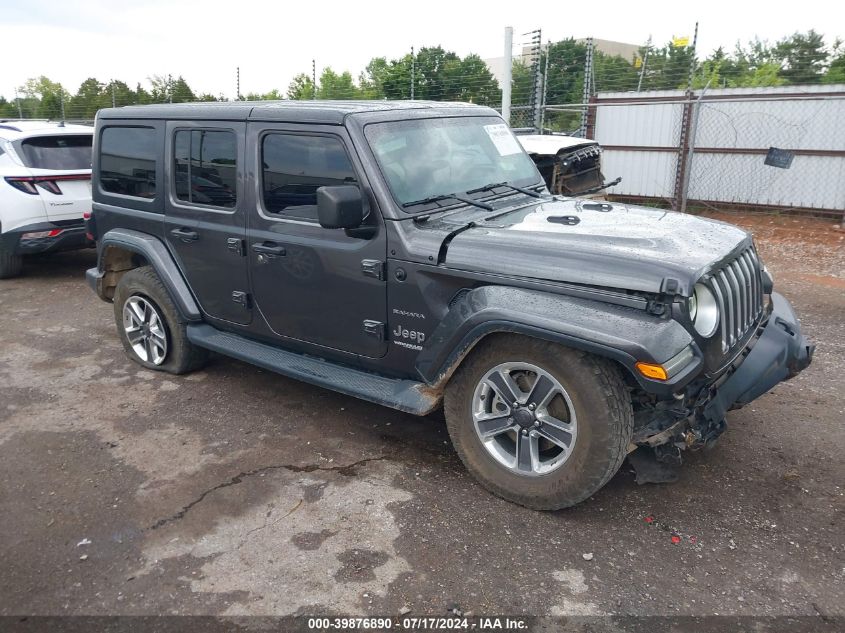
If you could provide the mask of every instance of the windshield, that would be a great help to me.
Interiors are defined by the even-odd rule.
[[[465,193],[492,183],[507,183],[524,186],[538,183],[540,178],[532,160],[527,156],[506,124],[497,117],[459,117],[410,120],[372,124],[365,127],[365,134],[396,200],[403,205],[446,194]]]
[[[62,170],[86,170],[91,169],[92,153],[92,135],[73,135],[67,134],[55,136],[42,136],[27,138],[21,142],[21,154],[25,166],[31,168]]]

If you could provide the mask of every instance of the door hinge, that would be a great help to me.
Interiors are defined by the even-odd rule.
[[[231,294],[232,301],[243,306],[243,307],[248,308],[250,307],[250,297],[248,293],[241,291],[233,291]]]
[[[364,320],[363,325],[365,334],[377,337],[379,341],[385,341],[385,323],[373,320]]]
[[[362,271],[365,276],[373,277],[379,280],[384,280],[385,276],[385,267],[383,261],[371,259],[365,259],[361,261]]]
[[[239,238],[227,238],[227,249],[233,252],[239,256],[245,256],[245,251],[244,240]]]

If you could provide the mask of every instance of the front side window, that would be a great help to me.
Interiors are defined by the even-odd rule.
[[[30,168],[60,170],[91,170],[92,135],[84,134],[82,135],[64,135],[32,137],[22,140],[20,154],[25,166]],[[0,155],[4,151],[0,149]]]
[[[507,125],[499,117],[455,117],[409,120],[370,124],[365,129],[365,135],[397,202],[408,207],[408,211],[415,212],[418,208],[410,208],[413,203],[437,196],[464,193],[491,184],[504,182],[519,186],[529,186],[540,182],[540,176],[533,162],[523,150]]]
[[[304,220],[318,221],[316,193],[319,187],[326,186],[357,184],[357,178],[343,144],[338,138],[325,136],[309,136],[275,133],[265,135],[262,145],[263,178],[262,183],[264,206],[268,213]]]
[[[121,127],[115,126],[105,128],[102,133],[100,147],[100,188],[106,192],[148,199],[154,198],[156,194],[156,162],[157,150],[155,129],[148,127]]]
[[[174,157],[175,190],[177,199],[188,203],[227,208],[233,208],[236,202],[237,182],[237,145],[235,133],[227,131],[195,130],[179,130],[175,132],[174,145]]]

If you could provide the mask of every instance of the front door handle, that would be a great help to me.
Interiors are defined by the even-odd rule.
[[[189,243],[195,241],[199,239],[199,234],[192,230],[182,227],[171,230],[171,235],[172,235],[180,240],[185,243]]]
[[[272,242],[266,242],[262,243],[257,243],[253,244],[252,249],[254,252],[267,257],[281,257],[286,255],[286,249]]]

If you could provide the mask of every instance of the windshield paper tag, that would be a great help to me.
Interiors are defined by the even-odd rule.
[[[501,124],[485,125],[484,129],[494,144],[501,157],[519,153],[523,150],[505,123]]]

